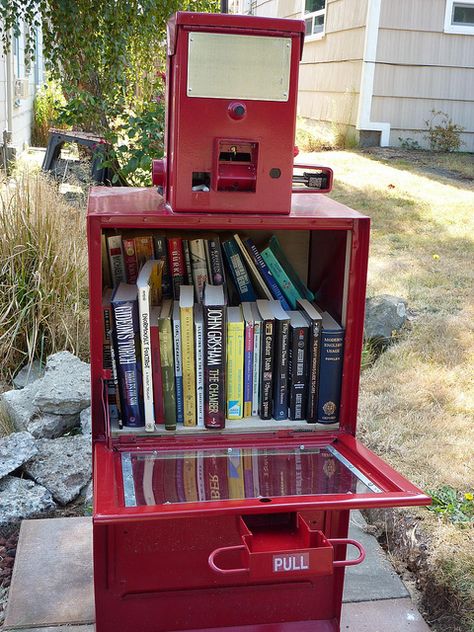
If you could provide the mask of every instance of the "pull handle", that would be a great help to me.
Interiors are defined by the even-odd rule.
[[[315,165],[301,164],[294,164],[294,169],[306,169],[314,171],[322,172],[323,176],[315,173],[306,173],[302,175],[293,175],[293,182],[300,182],[306,186],[299,188],[292,188],[292,193],[303,193],[307,194],[309,193],[313,194],[318,193],[328,193],[332,190],[333,180],[333,170],[328,167],[323,167]],[[311,188],[310,183],[312,177],[317,178],[324,177],[327,179],[326,186],[317,188]]]
[[[338,560],[333,562],[333,566],[336,568],[359,565],[361,563],[365,560],[366,554],[365,550],[361,544],[353,539],[348,539],[342,538],[340,539],[332,539],[328,540],[331,545],[343,544],[347,545],[351,545],[357,548],[359,552],[359,557],[353,560]]]
[[[222,575],[231,575],[249,573],[250,568],[224,569],[219,567],[216,563],[216,558],[221,554],[225,552],[235,551],[240,550],[240,551],[248,549],[245,545],[235,545],[237,546],[223,547],[214,550],[209,556],[208,561],[209,566],[213,571]]]

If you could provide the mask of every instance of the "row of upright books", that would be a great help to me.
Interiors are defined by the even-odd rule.
[[[355,492],[355,478],[347,468],[331,454],[324,449],[303,451],[297,448],[278,452],[267,449],[231,448],[225,455],[202,450],[171,454],[164,458],[158,458],[154,455],[131,455],[131,468],[135,498],[130,504],[141,505],[220,500],[236,500],[258,498]]]
[[[256,299],[234,303],[225,280],[231,267],[223,267],[219,237],[212,237],[219,250],[209,250],[209,238],[203,252],[213,252],[212,259],[219,259],[222,272],[216,284],[209,283],[206,277],[202,283],[167,285],[164,279],[166,264],[162,257],[153,258],[137,264],[136,283],[119,282],[115,288],[107,288],[104,293],[104,366],[112,371],[108,384],[111,418],[116,417],[120,426],[141,427],[153,432],[156,424],[164,424],[166,429],[175,430],[178,424],[222,430],[227,421],[251,418],[333,423],[338,421],[343,351],[343,329],[330,315],[299,294],[294,297],[294,309],[290,309],[285,298],[258,298],[264,291],[251,295]],[[115,253],[108,238],[108,260],[113,271]],[[171,253],[169,241],[181,238],[167,238],[166,251]],[[166,287],[170,288],[175,299],[167,296]],[[242,261],[244,272],[250,274]]]

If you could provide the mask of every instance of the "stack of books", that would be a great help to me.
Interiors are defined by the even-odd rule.
[[[235,234],[229,238],[216,235],[199,236],[153,235],[114,235],[104,236],[103,276],[106,287],[103,294],[104,336],[104,367],[112,371],[108,386],[111,417],[117,419],[120,426],[141,427],[153,432],[156,424],[164,424],[166,429],[175,430],[178,425],[222,430],[228,422],[250,418],[331,423],[338,422],[343,355],[344,330],[339,323],[314,303],[315,297],[298,276],[275,236],[259,249],[251,239]]]

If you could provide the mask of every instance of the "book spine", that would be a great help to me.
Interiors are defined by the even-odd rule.
[[[174,430],[176,427],[176,409],[175,382],[173,351],[173,339],[171,322],[171,318],[164,318],[159,320],[159,333],[160,357],[162,380],[163,400],[165,424],[166,429]]]
[[[244,377],[243,373],[244,351],[244,321],[236,323],[227,323],[227,365],[226,369],[227,385],[227,417],[229,420],[242,419],[243,415],[243,381]]]
[[[207,247],[209,267],[209,276],[210,282],[214,285],[223,285],[225,281],[225,275],[223,262],[221,253],[220,242],[219,238],[211,238],[207,240]]]
[[[159,235],[154,235],[154,244],[155,258],[158,260],[163,262],[162,281],[162,294],[164,299],[172,298],[172,290],[167,244],[166,237]]]
[[[101,251],[102,273],[102,287],[107,288],[112,288],[112,281],[110,267],[109,259],[107,249],[107,241],[106,237],[103,233],[101,236]]]
[[[226,314],[224,306],[204,306],[204,333],[205,337],[204,348],[204,423],[207,428],[225,428],[225,421],[226,393],[225,388],[226,346]]]
[[[150,325],[151,356],[152,370],[152,375],[153,397],[155,423],[162,424],[165,420],[164,406],[163,389],[163,383],[160,348],[160,340],[158,322]]]
[[[139,333],[138,310],[136,301],[113,304],[115,327],[115,331],[117,368],[121,398],[121,406],[124,426],[132,427],[142,427],[144,422],[141,366],[139,356]]]
[[[122,240],[124,255],[124,264],[125,266],[127,283],[131,284],[135,284],[137,280],[138,274],[138,262],[135,249],[135,244],[134,239],[130,238],[123,238]]]
[[[203,321],[202,320],[194,322],[195,332],[195,350],[196,372],[196,404],[197,426],[204,427],[204,348],[204,330]]]
[[[172,286],[172,295],[175,300],[179,300],[179,287],[184,284],[186,271],[183,250],[181,238],[168,238],[168,248],[169,260],[170,274]]]
[[[189,240],[183,238],[182,243],[183,251],[185,267],[186,283],[188,285],[193,285],[193,280],[192,269],[190,249],[189,244]]]
[[[308,370],[308,398],[307,403],[306,418],[309,423],[316,423],[318,415],[318,404],[320,373],[321,334],[321,320],[317,321],[312,321],[310,326],[309,345]]]
[[[144,411],[145,421],[145,430],[149,432],[153,432],[155,428],[153,393],[153,377],[151,357],[150,318],[150,287],[147,286],[140,289],[138,293],[139,316],[141,349],[143,392]]]
[[[189,243],[191,262],[192,272],[192,281],[194,286],[196,301],[198,303],[202,303],[203,297],[204,286],[208,281],[208,280],[205,245],[203,239],[198,239],[194,240],[190,240]]]
[[[122,408],[120,396],[120,391],[116,358],[115,345],[112,343],[110,348],[111,356],[112,373],[113,377],[115,398],[115,404],[109,402],[109,415],[112,420],[117,420],[119,429],[123,429],[123,421]],[[114,338],[112,330],[111,332],[111,341]]]
[[[185,308],[180,308],[181,324],[182,373],[183,375],[183,392],[184,426],[195,426],[197,422],[196,415],[196,384],[195,363],[194,342],[193,307],[187,307]]]
[[[288,366],[289,344],[289,321],[286,320],[276,321],[274,376],[274,392],[273,415],[274,419],[279,420],[283,420],[288,418]]]
[[[250,417],[252,414],[253,377],[254,375],[253,369],[254,341],[254,324],[251,322],[245,322],[245,329],[244,352],[244,404],[243,417]]]
[[[302,420],[306,418],[307,388],[307,358],[308,328],[296,327],[291,330],[290,359],[290,377],[289,382],[290,386],[289,403],[289,416],[290,420]]]
[[[134,237],[135,245],[135,249],[138,266],[139,271],[147,261],[154,258],[153,236],[149,235]]]
[[[107,238],[107,244],[111,278],[113,287],[118,286],[120,282],[126,282],[126,275],[122,242],[122,239],[120,235],[113,235],[108,237]]]
[[[273,368],[274,327],[274,322],[269,320],[263,322],[261,357],[260,390],[260,419],[270,419],[272,416],[272,398]]]
[[[112,342],[112,330],[113,324],[112,306],[110,301],[110,297],[104,298],[103,305],[103,368],[112,370],[112,378],[106,381],[108,399],[109,413],[110,419],[114,421],[118,421],[120,412],[120,400],[118,386],[117,374],[115,362],[114,349]]]
[[[310,301],[314,300],[315,297],[312,291],[307,288],[291,265],[281,247],[277,238],[274,234],[270,239],[269,246],[278,260],[293,284],[296,288],[300,295]]]
[[[173,317],[173,334],[174,348],[175,382],[176,412],[176,419],[177,423],[184,423],[184,409],[183,386],[182,361],[182,350],[181,327],[181,323],[179,314],[177,318]]]
[[[327,332],[323,330],[321,338],[320,373],[319,390],[317,419],[318,423],[328,424],[337,423],[339,418],[340,396],[342,373],[343,357],[344,335],[343,331],[333,332]]]
[[[256,246],[251,239],[247,239],[244,243],[257,268],[258,268],[274,299],[279,300],[281,305],[284,310],[290,310],[290,306],[288,303],[261,255]]]
[[[303,298],[291,281],[281,265],[270,248],[267,248],[263,250],[261,254],[272,274],[277,284],[280,288],[292,309],[296,309],[296,303],[299,298]]]
[[[252,401],[252,416],[258,416],[259,412],[260,377],[261,345],[261,322],[255,322],[254,327],[254,343],[253,366]]]
[[[222,245],[235,286],[242,302],[249,301],[255,301],[256,297],[248,274],[241,256],[237,245],[234,240],[224,241]]]

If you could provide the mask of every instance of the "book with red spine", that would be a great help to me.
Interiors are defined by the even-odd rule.
[[[123,237],[122,240],[126,278],[127,283],[132,284],[136,283],[138,276],[138,262],[135,245],[135,240],[132,238],[127,238]]]

